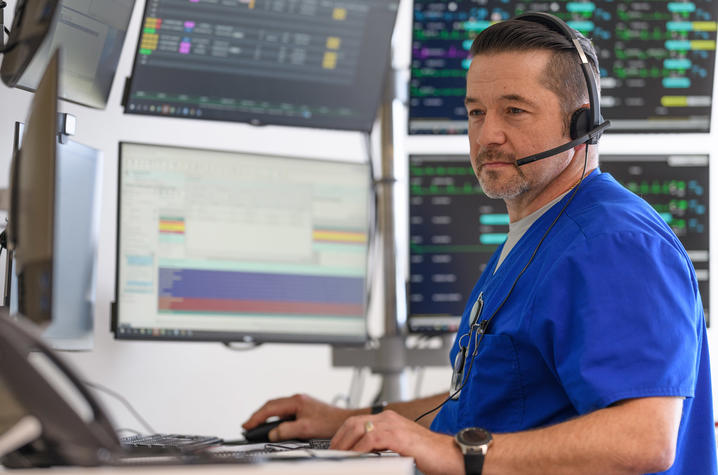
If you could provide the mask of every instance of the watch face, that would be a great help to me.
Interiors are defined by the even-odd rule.
[[[457,435],[458,440],[462,443],[468,445],[480,445],[487,444],[492,438],[491,434],[486,430],[479,428],[467,428],[460,431]]]

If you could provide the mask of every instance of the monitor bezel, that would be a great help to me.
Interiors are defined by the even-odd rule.
[[[115,299],[111,304],[111,330],[116,340],[178,341],[191,342],[246,343],[252,344],[275,343],[329,344],[340,345],[362,345],[369,341],[368,322],[372,276],[372,268],[370,258],[374,244],[374,209],[372,205],[376,192],[373,186],[371,163],[368,159],[361,162],[333,159],[322,159],[290,155],[281,155],[231,150],[214,149],[127,141],[120,141],[118,147],[116,229],[115,238]],[[173,149],[236,154],[250,154],[257,157],[268,157],[309,161],[319,163],[351,164],[364,166],[369,179],[370,188],[367,194],[367,222],[368,237],[365,258],[366,266],[364,306],[364,333],[355,335],[298,333],[246,332],[230,331],[202,331],[192,330],[191,334],[174,334],[173,329],[166,329],[165,333],[160,333],[159,329],[140,329],[145,331],[141,333],[133,332],[129,334],[122,332],[120,319],[120,254],[123,154],[122,150],[124,145],[146,146],[164,149]]]

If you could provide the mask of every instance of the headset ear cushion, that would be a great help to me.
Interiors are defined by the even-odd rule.
[[[570,124],[570,138],[573,140],[586,134],[592,129],[590,108],[579,108],[572,114]]]

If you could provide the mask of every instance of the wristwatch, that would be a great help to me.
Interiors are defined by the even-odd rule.
[[[464,457],[465,471],[467,475],[481,475],[485,457],[489,447],[493,439],[490,432],[481,428],[470,427],[460,430],[455,437],[455,442],[459,447]]]

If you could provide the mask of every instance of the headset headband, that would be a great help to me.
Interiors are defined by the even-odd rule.
[[[539,12],[529,12],[515,17],[514,19],[542,24],[551,30],[559,33],[570,41],[574,46],[579,56],[581,66],[586,83],[589,97],[590,118],[591,122],[588,126],[588,129],[592,129],[598,126],[604,122],[600,110],[600,103],[598,91],[590,64],[586,55],[580,43],[575,31],[562,20],[550,14]],[[598,137],[593,137],[589,143],[595,144],[598,140]]]

